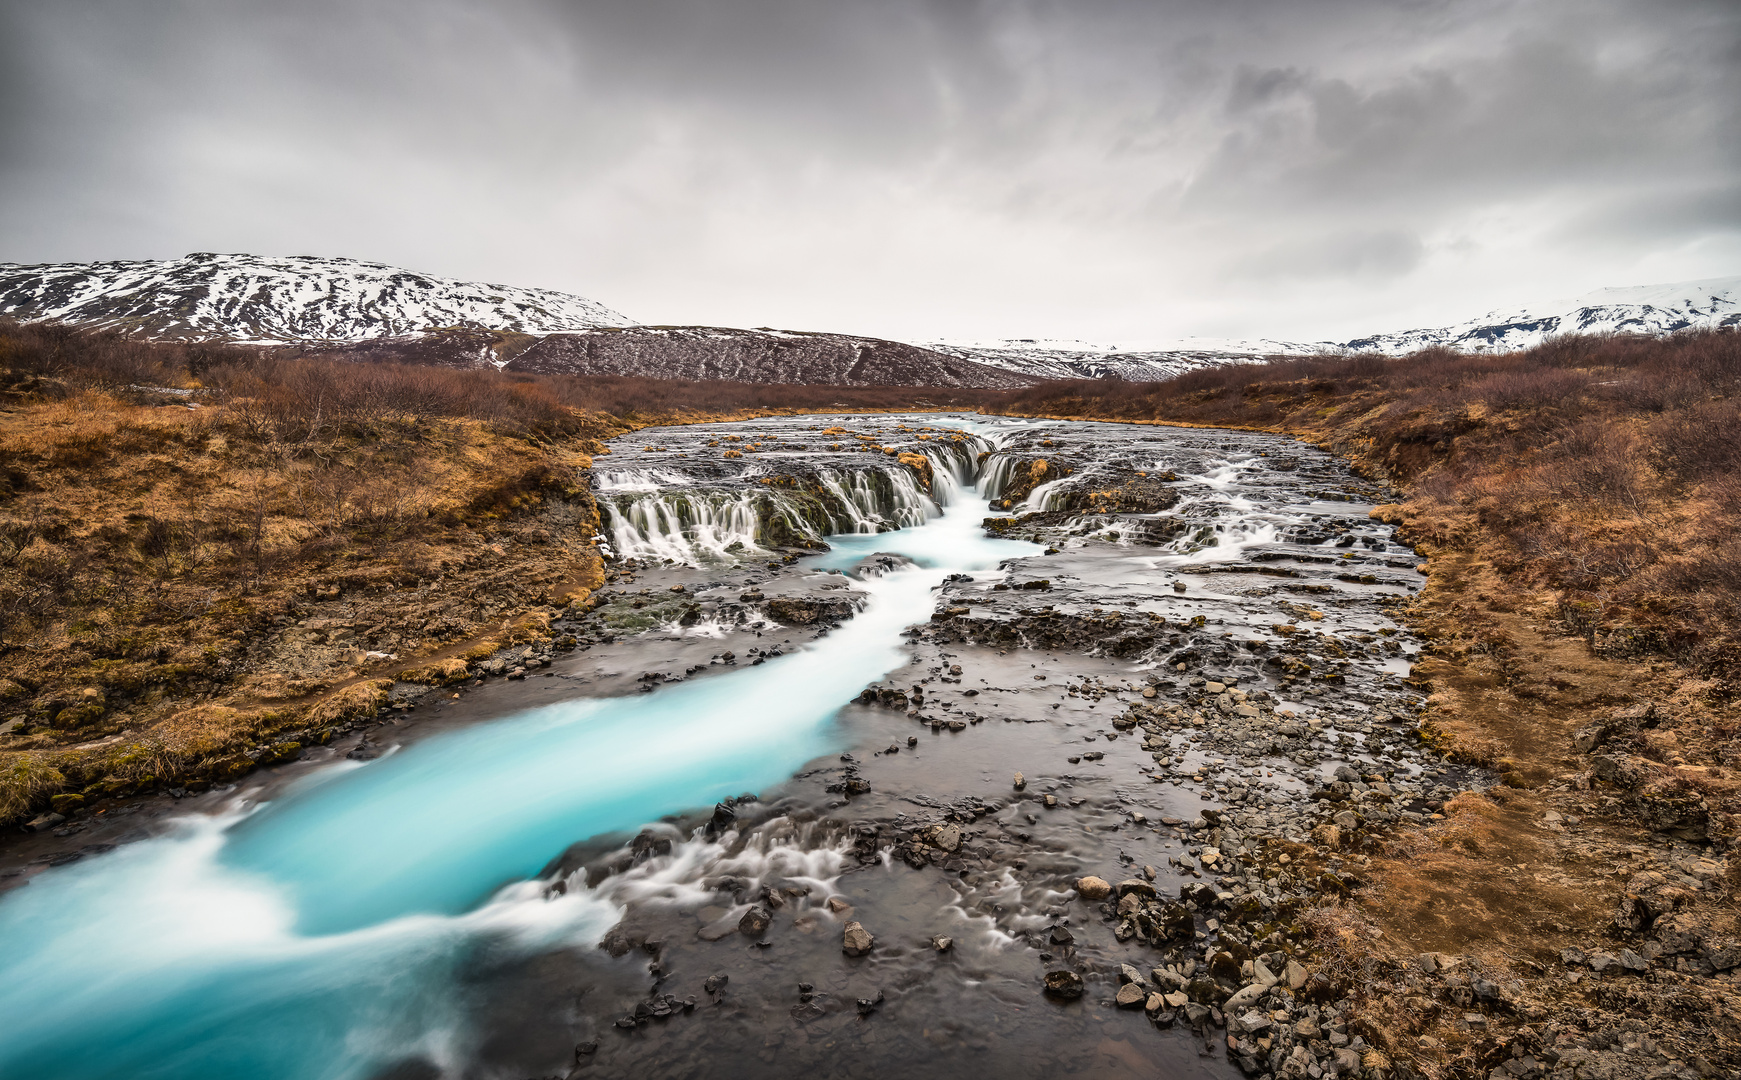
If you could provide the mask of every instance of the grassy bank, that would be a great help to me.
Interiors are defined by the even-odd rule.
[[[950,390],[757,386],[614,378],[527,377],[473,370],[283,358],[244,348],[148,344],[54,325],[0,324],[0,825],[137,791],[225,781],[319,741],[381,707],[391,676],[447,682],[494,647],[549,638],[548,620],[601,582],[601,566],[591,544],[599,523],[585,473],[606,438],[652,424],[835,408],[876,409],[976,404],[982,395]]]

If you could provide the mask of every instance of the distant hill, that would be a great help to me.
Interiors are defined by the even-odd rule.
[[[847,386],[891,385],[1005,388],[1029,385],[1037,380],[1021,372],[948,355],[935,350],[879,339],[827,333],[731,329],[712,327],[641,327],[546,336],[508,361],[505,369],[538,373],[603,374],[770,383],[825,384]]]

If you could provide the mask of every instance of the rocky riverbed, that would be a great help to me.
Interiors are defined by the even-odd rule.
[[[1506,1077],[1699,1074],[1708,1063],[1641,1054],[1649,1032],[1569,1026],[1512,974],[1443,953],[1398,960],[1337,904],[1365,887],[1371,865],[1497,778],[1439,758],[1419,726],[1423,692],[1409,678],[1420,645],[1393,615],[1421,585],[1419,561],[1370,511],[1390,498],[1322,452],[1278,437],[1219,431],[915,416],[795,418],[639,431],[594,470],[610,558],[607,586],[553,618],[546,637],[456,665],[440,679],[393,684],[380,717],[231,791],[151,800],[55,823],[3,854],[0,889],[156,834],[189,805],[230,812],[288,796],[327,771],[392,756],[398,748],[580,698],[637,698],[711,686],[720,710],[807,691],[779,662],[829,647],[876,599],[876,582],[918,566],[946,567],[960,539],[916,540],[941,509],[991,501],[974,534],[1010,546],[995,568],[948,573],[902,635],[901,657],[885,675],[830,702],[822,724],[828,749],[788,777],[718,800],[671,790],[668,813],[636,829],[577,835],[536,874],[525,903],[594,902],[609,918],[530,952],[473,951],[457,971],[465,1038],[443,1053],[407,1048],[374,1075],[957,1075],[972,1067],[1015,1075],[1400,1076],[1431,1068],[1444,1037],[1475,1045],[1469,1059]],[[1734,951],[1703,939],[1683,949],[1591,950],[1564,959],[1573,977],[1614,983],[1662,969],[1719,978]],[[1687,845],[1687,874],[1707,888],[1719,876]],[[643,766],[656,770],[668,748],[648,729]],[[746,703],[740,672],[774,664]],[[535,814],[541,791],[497,792]]]

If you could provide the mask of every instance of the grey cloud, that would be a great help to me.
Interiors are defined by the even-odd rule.
[[[1369,281],[1402,275],[1416,269],[1427,251],[1420,237],[1402,230],[1355,230],[1346,232],[1332,232],[1301,238],[1258,253],[1233,269],[1238,276],[1272,280],[1337,278],[1355,281]]]
[[[897,334],[1319,333],[1327,311],[1367,332],[1431,291],[1449,317],[1504,301],[1492,291],[1574,269],[1619,285],[1683,249],[1684,276],[1710,276],[1741,255],[1731,192],[1741,180],[1741,18],[1730,4],[1625,0],[1322,0],[1318,3],[1103,0],[402,0],[221,3],[216,0],[0,0],[0,260],[167,256],[194,249],[338,252],[445,273],[575,289],[644,318],[798,324]],[[1538,246],[1513,242],[1522,221]]]

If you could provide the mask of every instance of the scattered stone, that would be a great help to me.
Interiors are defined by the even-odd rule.
[[[857,921],[847,922],[843,930],[842,945],[844,954],[856,957],[867,955],[874,946],[874,937]]]
[[[1084,992],[1084,983],[1080,975],[1070,970],[1056,970],[1047,973],[1044,978],[1045,993],[1065,1000],[1080,998]]]
[[[765,932],[772,923],[772,914],[768,909],[760,905],[755,905],[745,912],[739,923],[739,931],[748,936],[758,936]]]
[[[1094,901],[1106,899],[1112,892],[1112,885],[1103,879],[1095,876],[1084,876],[1075,883],[1076,892],[1084,899]]]

